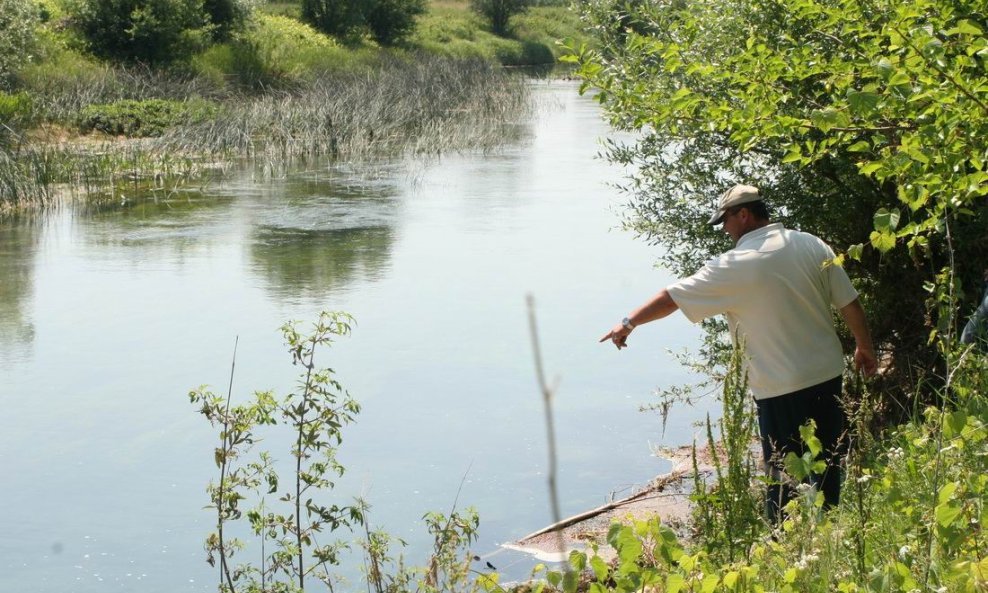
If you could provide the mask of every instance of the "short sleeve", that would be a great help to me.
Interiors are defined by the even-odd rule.
[[[827,265],[826,273],[829,275],[830,297],[830,302],[835,308],[840,309],[854,301],[858,297],[858,293],[851,283],[849,278],[843,267],[835,264]]]
[[[694,275],[679,281],[667,287],[668,293],[686,317],[693,323],[697,323],[706,318],[727,312],[737,291],[737,284],[731,280],[735,274],[718,259],[710,261]]]

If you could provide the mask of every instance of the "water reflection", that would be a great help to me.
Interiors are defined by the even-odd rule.
[[[275,296],[282,299],[318,299],[330,292],[340,289],[356,279],[377,280],[386,268],[394,235],[393,230],[386,226],[312,230],[269,227],[260,227],[254,232],[250,249],[254,273],[265,280],[267,289]]]
[[[35,258],[43,233],[43,216],[30,214],[12,217],[0,224],[0,286],[0,360],[24,357],[28,353],[35,334],[35,328],[28,309],[33,298]]]
[[[119,201],[78,207],[74,218],[77,224],[86,226],[81,238],[94,245],[121,244],[128,245],[146,245],[156,243],[166,243],[178,246],[188,243],[195,243],[201,238],[228,226],[234,204],[233,197],[208,197],[197,191],[186,191],[163,198],[151,195],[145,197],[124,199]]]
[[[324,298],[328,293],[338,291],[356,280],[376,280],[382,277],[388,266],[400,213],[400,193],[393,170],[386,177],[370,169],[338,168],[331,166],[297,173],[284,181],[272,182],[262,202],[255,202],[252,209],[252,228],[248,242],[252,275],[261,279],[266,290],[276,299],[303,300]],[[273,203],[271,193],[280,194]]]

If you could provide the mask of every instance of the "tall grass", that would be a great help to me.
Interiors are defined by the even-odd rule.
[[[452,150],[493,148],[504,141],[528,103],[525,82],[484,61],[420,56],[413,60],[390,58],[373,71],[326,76],[298,90],[273,92],[229,106],[217,119],[203,124],[174,128],[157,142],[161,150],[183,153],[240,155],[269,158],[322,155],[349,159],[383,155],[416,154],[438,154]]]
[[[0,148],[0,208],[47,203],[62,194],[79,194],[113,199],[153,191],[170,191],[188,180],[203,180],[232,161],[246,157],[274,163],[297,157],[322,155],[343,159],[358,159],[375,156],[430,155],[465,149],[489,150],[510,139],[516,123],[529,104],[525,81],[485,61],[418,56],[412,58],[386,57],[373,67],[329,73],[306,84],[299,80],[293,88],[273,90],[260,94],[229,94],[213,120],[174,127],[162,137],[150,140],[51,139]],[[200,79],[134,69],[91,71],[42,101],[41,110],[54,117],[68,118],[84,105],[117,99],[160,97],[185,100],[204,95]]]

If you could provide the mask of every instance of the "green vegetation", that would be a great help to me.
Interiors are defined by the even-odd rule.
[[[26,63],[30,60],[36,43],[39,12],[31,0],[1,0],[0,5],[0,90],[8,89],[13,75]]]
[[[99,104],[89,105],[81,110],[79,118],[79,129],[83,134],[98,131],[112,135],[121,135],[131,137],[145,137],[160,136],[167,128],[182,124],[196,124],[213,118],[217,110],[216,105],[208,102],[198,101],[185,103],[158,99],[149,99],[144,101],[124,100],[109,104]]]
[[[427,567],[412,570],[390,555],[393,544],[401,542],[382,531],[371,529],[368,517],[369,505],[360,499],[349,503],[331,502],[335,480],[345,472],[336,455],[343,442],[342,428],[354,421],[361,408],[335,377],[333,369],[316,367],[316,354],[350,333],[354,320],[345,313],[323,311],[309,333],[301,333],[298,323],[289,323],[281,328],[293,365],[300,369],[298,390],[279,399],[270,391],[256,392],[247,404],[233,402],[232,384],[235,365],[231,368],[231,388],[225,397],[199,387],[188,395],[214,428],[219,430],[219,443],[213,453],[219,479],[209,485],[210,507],[216,511],[216,530],[205,540],[209,563],[219,568],[218,590],[227,592],[304,591],[307,583],[319,583],[320,590],[341,585],[338,577],[331,572],[350,545],[341,535],[354,535],[355,528],[362,528],[366,538],[357,543],[364,552],[367,587],[377,593],[475,591],[479,586],[468,578],[471,559],[468,548],[476,537],[479,519],[473,510],[426,514],[423,519],[435,544]],[[290,479],[282,480],[270,450],[251,456],[252,450],[262,431],[279,425],[290,429],[285,447],[292,461]],[[249,542],[228,535],[244,522],[256,541]],[[235,553],[238,558],[249,552],[256,559],[233,565]]]
[[[526,86],[497,70],[497,63],[512,65],[551,64],[556,60],[558,39],[578,34],[578,17],[559,6],[541,6],[513,19],[512,38],[494,36],[464,0],[426,4],[421,0],[379,0],[360,3],[317,0],[254,5],[238,0],[4,0],[0,7],[0,145],[4,164],[0,169],[0,210],[44,203],[63,195],[81,195],[100,187],[99,195],[115,196],[122,176],[146,175],[128,191],[157,188],[176,160],[190,163],[201,158],[230,160],[262,153],[272,158],[323,153],[341,158],[406,151],[436,153],[454,149],[494,146],[500,134],[509,134],[510,112],[525,108]],[[182,165],[183,178],[168,180],[165,185],[187,181],[197,174],[210,174],[205,167]],[[354,10],[352,28],[332,10]],[[305,16],[337,35],[329,35],[300,20]],[[135,143],[140,138],[158,138],[162,141]],[[93,177],[97,173],[108,175],[104,183]],[[160,157],[160,150],[177,151]]]
[[[984,529],[988,463],[988,356],[977,346],[959,349],[956,328],[979,295],[980,279],[988,251],[988,175],[985,171],[988,94],[986,23],[982,4],[944,0],[858,2],[719,0],[685,3],[629,3],[619,0],[582,2],[583,17],[598,37],[598,48],[573,46],[585,90],[592,88],[617,127],[639,133],[633,144],[609,146],[611,159],[633,167],[627,225],[668,250],[662,260],[678,274],[692,273],[710,254],[728,247],[722,233],[703,224],[717,195],[734,180],[755,182],[786,225],[811,230],[844,250],[834,263],[848,266],[859,285],[883,360],[879,377],[867,384],[852,380],[845,400],[852,422],[843,497],[838,508],[824,512],[822,494],[804,485],[779,528],[774,530],[755,512],[765,484],[754,478],[743,450],[754,430],[736,365],[717,371],[728,358],[720,323],[712,323],[699,367],[724,383],[724,410],[712,484],[697,482],[692,539],[683,543],[658,520],[612,526],[607,542],[618,551],[618,562],[609,566],[591,553],[574,553],[569,560],[574,571],[591,571],[589,591],[899,592],[926,591],[974,593],[988,589],[988,561]],[[800,483],[819,469],[819,444],[810,425],[801,429],[806,453],[786,457],[786,478]],[[575,592],[579,580],[549,572],[548,583]]]
[[[617,562],[609,565],[591,553],[573,552],[569,563],[575,571],[589,570],[587,590],[596,593],[653,590],[671,593],[710,591],[763,593],[771,590],[786,593],[937,591],[944,593],[976,593],[988,587],[988,563],[984,530],[988,461],[988,358],[969,350],[950,353],[950,377],[940,387],[941,407],[928,407],[910,421],[877,438],[868,430],[872,394],[856,403],[844,495],[838,508],[822,513],[822,495],[809,488],[787,506],[787,517],[774,533],[748,510],[760,499],[759,487],[736,488],[729,467],[723,466],[710,490],[696,498],[698,516],[692,541],[683,543],[659,518],[611,527],[606,540],[619,553]],[[547,579],[569,593],[577,591],[577,581],[549,572]],[[808,466],[812,472],[813,445],[808,439]],[[732,507],[723,503],[733,496],[740,504]],[[716,513],[702,507],[713,504]]]
[[[471,7],[478,14],[484,18],[493,33],[499,36],[507,36],[509,32],[509,22],[511,17],[523,13],[528,7],[528,0],[471,0]]]
[[[838,259],[859,282],[877,346],[885,356],[882,391],[907,406],[913,388],[944,362],[936,336],[957,334],[948,312],[955,304],[966,310],[976,297],[988,250],[985,157],[988,123],[987,25],[977,3],[927,0],[918,3],[796,0],[729,0],[667,5],[604,0],[583,4],[588,25],[600,34],[600,48],[576,50],[586,86],[600,89],[598,97],[618,127],[643,131],[637,145],[612,148],[613,159],[636,166],[627,225],[670,249],[663,259],[676,273],[691,274],[709,254],[726,248],[723,234],[700,223],[727,180],[755,182],[788,226],[808,229],[845,252]]]
[[[85,41],[87,48],[96,56],[118,61],[152,64],[163,64],[187,58],[198,49],[204,46],[208,37],[208,20],[201,0],[88,0],[81,5],[77,15],[79,32]]]

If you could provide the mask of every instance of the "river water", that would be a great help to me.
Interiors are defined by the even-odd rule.
[[[213,525],[204,488],[216,472],[211,456],[217,434],[188,402],[187,391],[204,383],[225,393],[235,338],[239,338],[235,399],[260,389],[290,390],[296,377],[277,328],[288,319],[312,321],[321,310],[348,310],[358,321],[353,334],[320,357],[364,406],[356,424],[346,428],[339,458],[348,470],[332,497],[343,504],[359,493],[371,502],[371,521],[409,542],[408,559],[420,562],[428,545],[422,514],[473,505],[481,515],[480,539],[474,549],[509,574],[527,571],[525,559],[495,554],[500,543],[512,541],[550,522],[544,420],[528,334],[525,294],[534,294],[546,372],[560,379],[555,401],[561,506],[564,515],[587,509],[668,469],[650,447],[691,442],[702,409],[674,410],[663,435],[659,415],[638,412],[656,389],[689,379],[668,353],[696,345],[700,333],[680,315],[642,329],[622,353],[596,341],[611,325],[672,278],[653,267],[657,251],[618,228],[621,197],[609,184],[621,181],[623,172],[597,157],[600,139],[610,133],[592,99],[578,96],[574,82],[533,83],[534,112],[518,123],[516,138],[495,154],[460,154],[418,164],[405,161],[353,166],[312,163],[271,178],[246,169],[200,191],[183,191],[148,202],[95,209],[70,208],[0,223],[0,392],[5,427],[0,432],[3,532],[0,536],[0,591],[58,592],[133,591],[152,592],[215,591],[217,572],[205,563],[202,542]],[[290,446],[273,434],[258,446],[285,461]]]

